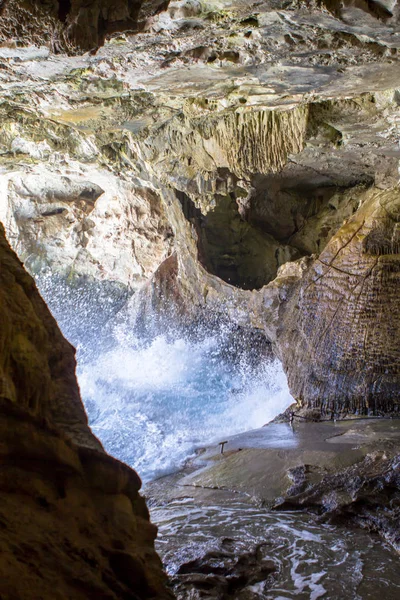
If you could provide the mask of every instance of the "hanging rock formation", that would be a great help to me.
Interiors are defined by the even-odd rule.
[[[151,524],[145,502],[139,494],[141,483],[136,473],[104,452],[100,443],[90,431],[80,397],[75,375],[74,349],[63,337],[32,280],[8,245],[1,227],[0,236],[0,390],[1,464],[0,550],[2,557],[0,568],[0,596],[5,600],[86,598],[129,599],[170,598],[160,561],[154,549],[156,527]]]

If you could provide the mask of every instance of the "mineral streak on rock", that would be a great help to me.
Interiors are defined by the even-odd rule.
[[[389,412],[400,408],[400,353],[398,343],[400,332],[400,308],[398,294],[400,279],[399,235],[400,209],[400,194],[398,189],[383,191],[369,191],[359,211],[334,236],[297,285],[288,303],[282,305],[277,345],[286,369],[292,393],[302,407],[319,408],[325,411]]]
[[[172,598],[171,594],[167,591],[160,561],[154,550],[156,527],[150,523],[146,505],[139,493],[141,482],[137,474],[128,467],[107,455],[89,429],[75,376],[74,348],[62,337],[55,321],[40,296],[33,281],[8,245],[1,226],[0,237],[0,397],[1,461],[0,490],[2,499],[0,509],[1,537],[0,596],[8,600],[41,598],[51,600],[99,598],[116,599]]]

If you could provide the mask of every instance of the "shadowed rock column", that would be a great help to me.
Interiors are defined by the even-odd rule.
[[[73,53],[77,50],[95,50],[104,43],[107,34],[126,31],[139,31],[144,23],[139,24],[139,14],[143,6],[143,18],[153,15],[160,10],[168,6],[168,0],[21,0],[3,0],[0,4],[0,13],[3,17],[4,22],[0,24],[0,34],[8,31],[10,38],[17,37],[31,43],[48,42],[50,37],[52,49],[57,51],[61,50]],[[32,28],[32,18],[34,23]]]
[[[280,323],[277,335],[277,347],[287,373],[292,394],[302,407],[338,412],[347,410],[373,413],[397,411],[400,407],[400,193],[398,189],[383,191],[373,190],[367,193],[362,206],[350,220],[345,223],[298,283],[288,302],[280,306]]]
[[[137,474],[127,466],[107,455],[89,429],[75,376],[74,348],[62,337],[55,321],[40,296],[33,281],[6,242],[3,229],[0,225],[0,459],[0,532],[0,597],[5,599],[48,600],[100,598],[115,599],[173,598],[166,586],[166,578],[153,545],[157,528],[150,523],[147,507],[139,492],[141,481]]]

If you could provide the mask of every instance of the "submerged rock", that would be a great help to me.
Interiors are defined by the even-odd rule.
[[[181,564],[171,579],[171,583],[178,599],[184,600],[190,597],[194,600],[205,598],[220,600],[227,600],[233,597],[239,600],[253,599],[252,586],[261,582],[263,586],[267,587],[269,578],[276,572],[277,566],[264,550],[264,546],[269,547],[268,543],[260,543],[252,547],[245,548],[243,544],[234,539],[222,538],[213,549],[209,549],[202,555],[200,548],[199,556]]]

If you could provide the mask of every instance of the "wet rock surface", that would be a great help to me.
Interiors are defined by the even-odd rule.
[[[359,525],[379,533],[398,551],[399,529],[398,513],[399,493],[399,455],[400,421],[396,419],[368,420],[349,419],[330,423],[295,423],[292,428],[286,424],[271,424],[261,429],[229,438],[222,455],[218,446],[206,448],[182,473],[156,481],[146,486],[146,493],[152,505],[161,506],[166,502],[182,501],[191,496],[199,506],[212,503],[221,504],[237,499],[278,511],[286,510],[309,509],[336,522]]]
[[[260,543],[251,548],[241,547],[235,539],[223,538],[217,541],[216,547],[199,556],[180,565],[175,574],[171,579],[171,584],[178,598],[187,598],[189,593],[193,599],[206,597],[223,600],[234,597],[239,599],[248,597],[248,588],[261,582],[265,585],[267,580],[276,570],[276,563],[265,555],[263,548],[269,544]]]
[[[233,593],[233,597],[248,600],[271,599],[294,596],[302,598],[317,597],[340,598],[348,596],[365,599],[382,594],[391,600],[396,600],[400,585],[398,573],[398,555],[377,536],[361,529],[333,523],[302,511],[270,511],[230,492],[204,490],[202,495],[193,494],[194,489],[186,488],[186,497],[170,500],[167,504],[157,503],[151,510],[153,519],[159,524],[158,550],[163,559],[178,597],[187,598],[213,598],[222,596],[229,583],[232,572],[226,565],[241,564],[242,586]],[[203,575],[217,570],[227,573],[227,581],[221,582],[222,575]],[[206,585],[215,579],[213,587]],[[179,575],[181,570],[190,574]],[[226,556],[229,546],[229,562]]]
[[[343,470],[334,475],[326,475],[318,484],[312,484],[298,473],[296,479],[296,484],[289,490],[285,499],[275,507],[279,510],[300,507],[306,507],[317,511],[325,517],[337,522],[344,521],[352,521],[366,529],[379,532],[398,552],[400,548],[399,518],[400,514],[400,456],[396,447],[389,452],[381,451],[376,451],[369,454],[358,464]]]

